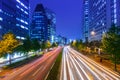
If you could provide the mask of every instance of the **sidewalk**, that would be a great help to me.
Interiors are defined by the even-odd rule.
[[[0,68],[1,68],[6,65],[9,65],[9,60],[0,58]],[[10,62],[14,63],[22,60],[26,58],[25,54],[24,56],[16,57],[18,58],[14,58],[10,59],[13,61]],[[31,53],[27,56],[30,57],[35,53]]]

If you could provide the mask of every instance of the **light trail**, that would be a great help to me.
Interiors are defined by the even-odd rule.
[[[26,65],[25,65],[17,70],[18,71],[13,71],[12,73],[5,76],[6,77],[1,80],[43,80],[46,76],[49,71],[50,71],[51,67],[54,63],[62,48],[60,47],[59,47],[57,48],[56,49],[45,54],[40,58],[39,58],[36,60]]]
[[[63,51],[63,55],[62,60],[63,60],[65,61],[62,61],[61,72],[60,80],[120,80],[120,75],[119,75],[115,72],[110,70],[105,67],[104,67],[96,62],[92,60],[78,52],[68,46],[66,47],[65,47]],[[63,69],[65,70],[62,70]]]

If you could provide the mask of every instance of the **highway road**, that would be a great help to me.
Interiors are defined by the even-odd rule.
[[[61,50],[61,47],[59,47],[54,50],[44,54],[42,57],[31,63],[24,66],[10,74],[9,74],[4,78],[1,80],[44,80],[51,68],[51,67],[54,63]]]
[[[108,69],[109,68],[104,67],[101,65],[92,60],[78,52],[74,50],[68,46],[66,47],[65,47],[63,51],[62,60],[61,71],[60,80],[120,80],[120,75],[115,72]]]

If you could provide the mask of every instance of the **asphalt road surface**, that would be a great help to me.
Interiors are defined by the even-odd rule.
[[[115,72],[110,70],[105,67],[104,67],[101,65],[92,60],[78,52],[74,50],[68,46],[64,48],[62,58],[61,73],[60,80],[120,80],[120,75],[119,75]]]
[[[56,48],[56,49],[45,54],[40,58],[33,62],[24,66],[10,74],[9,74],[4,78],[1,80],[44,80],[51,68],[51,67],[54,63],[61,50],[61,47],[60,47]]]

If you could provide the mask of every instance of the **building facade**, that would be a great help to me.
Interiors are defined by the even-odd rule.
[[[29,27],[29,0],[0,0],[0,37],[2,37],[2,35],[8,32],[9,32],[9,31],[14,33],[18,39],[26,39],[24,38],[28,35]]]
[[[106,32],[107,27],[111,25],[111,24],[107,21],[109,19],[106,19],[110,17],[106,16],[109,14],[107,10],[110,10],[108,9],[107,8],[107,4],[108,6],[107,1],[108,0],[89,0],[90,2],[89,1],[90,6],[89,7],[90,15],[89,22],[90,20],[89,25],[89,29],[90,35],[89,33],[90,40],[99,40],[102,38],[102,34],[103,34],[105,30]],[[94,34],[90,34],[92,33],[93,30],[94,32]],[[106,25],[109,24],[110,24],[110,25]]]
[[[55,41],[56,27],[56,18],[55,13],[48,9],[44,8],[45,7],[41,4],[38,4],[36,7],[34,12],[33,13],[31,26],[30,31],[30,37],[33,39],[38,39],[40,41],[44,42],[48,40],[49,41],[52,43]]]
[[[67,44],[67,38],[64,37],[60,35],[56,36],[55,42],[56,42],[60,45],[62,46]]]
[[[87,42],[88,42],[89,32],[89,0],[84,0],[83,3],[83,7],[84,5],[83,10],[83,31],[84,41]]]
[[[119,7],[120,9],[120,0],[110,0],[110,4],[111,12],[111,23],[115,24],[116,26],[120,26],[120,12]]]
[[[46,15],[45,10],[42,4],[38,4],[35,9],[33,13],[31,26],[30,27],[30,37],[33,39],[38,39],[39,41],[43,41],[42,42],[47,40],[48,33],[47,35],[48,29],[47,30],[48,24],[48,20]]]
[[[52,11],[51,10],[46,8],[45,11],[46,9],[46,13],[48,20],[48,39],[51,43],[55,42],[56,30],[56,14]]]
[[[88,32],[88,40],[91,41],[96,40],[100,40],[102,39],[102,35],[106,32],[108,31],[112,24],[115,24],[116,26],[120,26],[120,11],[119,9],[120,5],[120,1],[118,0],[84,0],[85,2],[88,1],[88,7],[87,7],[89,12],[88,16],[89,14],[88,21],[89,21],[87,25],[86,22],[86,20],[82,22],[86,25],[83,25],[84,29],[86,29],[86,32]],[[86,13],[86,3],[84,3],[84,5],[83,5],[85,9],[84,10],[85,14],[84,12],[84,16]],[[83,32],[84,36],[85,38],[86,36],[85,32],[84,34]],[[88,26],[88,28],[87,30],[85,26]],[[86,19],[86,17],[83,18]],[[95,32],[94,33],[94,34],[91,33]]]

